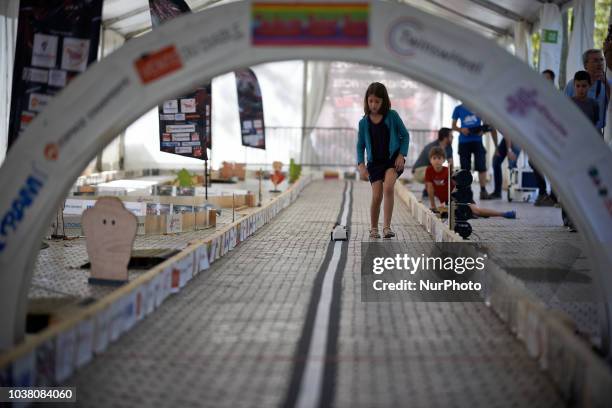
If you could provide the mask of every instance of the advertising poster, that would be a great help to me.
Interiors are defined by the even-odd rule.
[[[85,0],[71,3],[68,8],[64,0],[21,0],[20,5],[17,38],[13,76],[8,142],[9,149],[19,135],[49,102],[53,96],[59,92],[73,79],[87,68],[97,57],[103,0]]]
[[[160,151],[203,160],[208,158],[206,148],[212,148],[211,135],[211,83],[196,89],[193,93],[165,101],[158,107],[159,117]],[[149,0],[152,25],[155,28],[164,22],[182,14],[190,12],[189,6],[182,0]]]
[[[258,82],[254,72],[249,68],[235,71],[240,121],[242,138],[242,145],[255,148],[265,149],[265,131],[262,96]]]
[[[181,155],[203,160],[207,159],[206,148],[211,148],[211,134],[210,130],[211,108],[211,85],[199,88],[192,94],[165,101],[158,107],[159,115],[160,143],[160,150],[164,152]]]

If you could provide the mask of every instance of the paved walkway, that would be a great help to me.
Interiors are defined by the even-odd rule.
[[[510,274],[522,280],[530,291],[552,309],[561,310],[571,318],[580,333],[591,340],[593,344],[600,345],[599,314],[596,301],[599,296],[593,283],[593,272],[586,255],[585,246],[580,232],[572,233],[562,225],[561,208],[547,207],[535,207],[532,203],[508,202],[504,200],[492,200],[479,203],[480,206],[502,210],[516,209],[518,217],[515,221],[496,218],[472,220],[476,240],[487,242],[494,260]]]
[[[571,318],[579,332],[595,345],[600,345],[599,318],[597,303],[598,295],[593,284],[593,272],[586,256],[585,245],[579,232],[572,233],[562,225],[561,209],[553,207],[536,207],[531,203],[507,201],[505,191],[502,200],[487,200],[481,202],[478,198],[478,188],[475,183],[472,187],[478,206],[502,211],[517,210],[517,219],[490,218],[470,220],[473,230],[470,240],[484,243],[489,248],[491,257],[510,274],[522,280],[529,290],[553,310],[559,310]],[[414,184],[408,186],[417,197],[421,197],[422,185]]]
[[[311,295],[329,244],[329,233],[340,211],[344,181],[318,181],[306,188],[299,199],[253,236],[191,281],[180,293],[171,298],[65,383],[76,386],[80,406],[121,407],[147,406],[156,407],[281,407],[286,400],[295,365],[300,359],[296,352],[304,331]],[[337,352],[325,358],[325,367],[335,374],[325,383],[332,391],[328,406],[347,407],[492,407],[554,407],[563,405],[552,384],[509,331],[483,303],[361,302],[360,271],[361,241],[367,239],[370,189],[367,183],[354,183],[352,216],[350,220],[350,240],[346,245],[346,268],[341,272],[340,311],[336,334]],[[408,214],[407,208],[397,198],[393,221],[400,242],[428,242],[432,239]]]

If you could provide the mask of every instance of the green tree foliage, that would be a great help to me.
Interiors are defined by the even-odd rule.
[[[595,11],[594,45],[595,48],[602,48],[605,39],[608,33],[608,30],[610,9],[612,5],[612,0],[596,0]]]

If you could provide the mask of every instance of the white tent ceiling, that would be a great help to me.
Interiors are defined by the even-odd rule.
[[[572,1],[568,0],[427,0],[400,0],[402,1],[458,23],[488,36],[496,37],[508,35],[512,36],[514,23],[522,20],[532,24],[537,22],[541,5],[545,3],[556,3],[560,9],[566,8]],[[103,11],[103,25],[105,29],[113,30],[125,37],[130,38],[148,31],[152,27],[149,13],[148,0],[105,0]],[[196,12],[219,3],[226,2],[222,0],[186,0],[191,9]]]

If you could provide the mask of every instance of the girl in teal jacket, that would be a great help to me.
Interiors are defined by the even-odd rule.
[[[394,203],[394,186],[397,179],[403,172],[409,145],[409,134],[397,112],[391,109],[391,104],[385,85],[374,81],[367,89],[364,100],[364,117],[360,120],[358,129],[357,152],[358,169],[363,179],[369,179],[372,189],[372,199],[370,211],[371,221],[370,238],[380,238],[381,236],[378,230],[380,207],[384,196],[384,215],[383,234],[384,238],[391,238],[396,235],[390,227]],[[367,154],[367,167],[364,158],[364,148]]]

